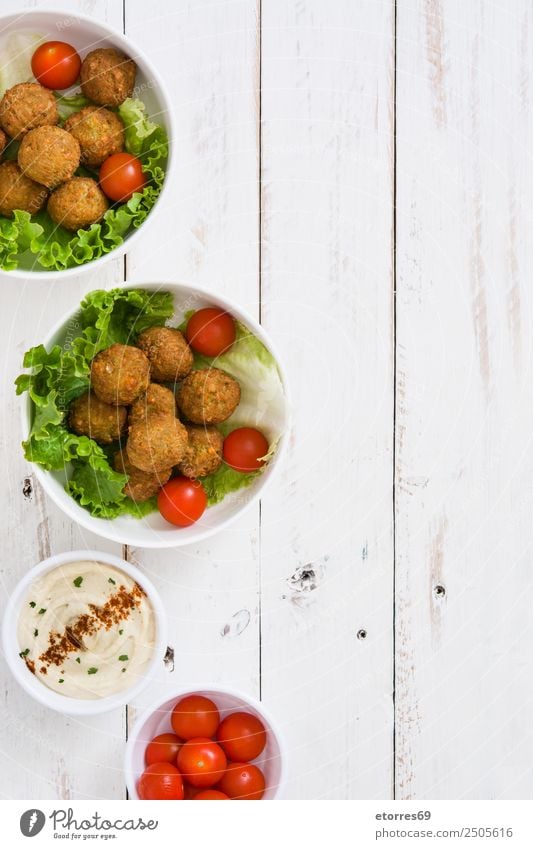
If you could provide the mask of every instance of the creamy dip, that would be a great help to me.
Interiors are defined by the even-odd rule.
[[[58,566],[35,580],[22,604],[17,630],[21,660],[40,681],[49,688],[67,697],[83,699],[99,699],[128,688],[144,675],[153,655],[156,633],[154,612],[146,594],[135,581],[119,569],[97,561],[80,561]]]

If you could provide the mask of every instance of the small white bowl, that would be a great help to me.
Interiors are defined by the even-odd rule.
[[[163,208],[163,199],[167,197],[167,192],[176,163],[173,148],[173,140],[176,134],[173,107],[165,84],[148,58],[126,36],[110,27],[97,22],[90,17],[74,12],[38,8],[33,10],[0,15],[0,38],[5,37],[9,31],[37,33],[45,40],[61,40],[73,45],[83,58],[89,51],[102,47],[115,47],[133,59],[138,66],[134,92],[139,91],[139,97],[146,105],[148,117],[164,126],[167,131],[169,151],[164,182],[158,200],[141,226],[125,236],[123,244],[93,261],[61,271],[47,270],[38,265],[35,256],[29,268],[20,268],[10,271],[0,270],[0,274],[27,279],[39,278],[52,280],[55,276],[66,277],[78,275],[86,270],[95,271],[105,263],[124,254],[141,237],[147,226]]]
[[[9,598],[3,621],[2,636],[4,656],[15,679],[32,698],[49,708],[71,716],[94,715],[110,711],[126,704],[140,693],[150,682],[163,660],[167,644],[167,626],[166,615],[160,598],[155,588],[143,573],[125,561],[108,553],[87,550],[89,551],[69,551],[47,558],[28,572],[17,585]],[[22,604],[31,585],[35,579],[60,566],[80,560],[98,561],[117,568],[133,579],[144,589],[153,609],[156,627],[156,634],[153,656],[144,676],[131,687],[101,699],[77,699],[64,696],[46,687],[19,659],[20,648],[17,637],[18,622]]]
[[[128,736],[125,755],[125,775],[129,798],[138,801],[137,783],[145,768],[145,750],[147,745],[156,735],[173,731],[170,721],[172,709],[179,700],[189,695],[200,695],[210,698],[217,706],[222,718],[236,711],[247,711],[260,719],[265,727],[267,734],[267,740],[265,748],[259,757],[252,762],[262,770],[265,777],[266,788],[263,800],[282,799],[287,773],[287,749],[282,735],[274,720],[261,702],[235,689],[221,686],[207,684],[173,691],[172,695],[154,704],[139,717]]]
[[[64,489],[66,477],[64,472],[50,472],[33,463],[33,471],[46,492],[61,510],[80,525],[102,537],[124,544],[146,548],[167,548],[198,543],[223,529],[233,521],[261,496],[281,462],[286,447],[290,406],[287,383],[281,360],[272,342],[264,330],[253,318],[234,303],[209,291],[182,284],[172,283],[130,283],[123,285],[125,289],[140,288],[152,291],[168,291],[173,293],[176,315],[170,322],[176,325],[187,310],[211,306],[222,308],[248,327],[273,355],[276,361],[284,392],[285,404],[284,434],[267,466],[251,485],[227,496],[221,503],[208,508],[200,519],[193,525],[183,528],[173,526],[161,517],[157,511],[145,517],[121,516],[111,520],[94,517],[74,500]],[[55,344],[62,344],[66,338],[72,338],[72,327],[76,328],[78,309],[61,318],[42,342],[48,350]],[[23,409],[23,431],[25,440],[31,427],[32,406],[29,397]]]

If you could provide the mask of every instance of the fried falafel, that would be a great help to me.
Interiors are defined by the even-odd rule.
[[[216,424],[224,421],[229,418],[237,407],[240,401],[241,392],[239,383],[232,377],[220,369],[212,367],[191,372],[182,382],[177,393],[177,400],[178,408],[189,421],[196,424]]]
[[[4,131],[0,129],[0,159],[1,159],[7,146],[9,142],[8,137]]]
[[[36,83],[20,83],[7,90],[0,102],[0,126],[10,138],[17,138],[35,127],[56,125],[59,120],[59,115],[56,100],[52,92],[35,82]]]
[[[78,112],[70,116],[65,123],[64,128],[78,141],[81,151],[81,161],[88,166],[96,167],[102,164],[105,159],[114,154],[120,152],[124,149],[124,125],[118,115],[103,107],[91,105],[85,107]]]
[[[172,473],[172,467],[154,472],[146,472],[139,469],[132,465],[126,453],[119,451],[114,456],[114,470],[128,476],[128,480],[122,492],[136,502],[141,502],[145,501],[158,493],[160,489],[169,480]]]
[[[191,372],[193,365],[193,354],[183,335],[178,329],[161,326],[152,326],[141,333],[137,340],[137,346],[144,351],[150,362],[152,379],[158,382],[173,382],[181,380]]]
[[[129,461],[137,468],[147,472],[155,472],[175,466],[183,459],[187,446],[188,436],[185,428],[178,419],[164,414],[150,415],[145,420],[130,427],[126,448]]]
[[[88,227],[101,220],[109,206],[106,198],[94,179],[83,177],[74,177],[58,187],[50,196],[47,209],[50,216],[54,222],[72,231]]]
[[[69,413],[69,426],[77,435],[86,435],[102,444],[110,444],[118,440],[125,429],[127,421],[127,409],[123,406],[116,406],[102,402],[93,392],[87,391],[72,402]]]
[[[82,62],[80,76],[82,93],[95,103],[102,106],[118,106],[127,98],[132,95],[135,83],[136,71],[136,65],[134,61],[114,48],[99,48],[90,52]]]
[[[145,393],[138,397],[136,401],[131,405],[128,416],[128,423],[130,427],[135,424],[142,422],[150,415],[159,414],[175,417],[176,413],[176,407],[175,396],[171,390],[156,383],[150,383]]]
[[[188,436],[188,442],[184,457],[178,467],[179,472],[189,478],[198,478],[216,472],[222,463],[223,458],[222,451],[224,437],[216,427],[212,426],[190,425],[185,424]]]
[[[15,210],[21,210],[32,214],[38,212],[45,204],[48,194],[45,188],[22,173],[17,163],[13,161],[6,161],[0,165],[0,215],[11,216]]]
[[[121,405],[130,405],[147,389],[149,384],[150,368],[148,360],[142,351],[136,347],[116,343],[97,354],[91,362],[91,389],[101,401],[108,404]]]
[[[77,140],[67,131],[56,126],[42,126],[27,132],[23,138],[18,153],[18,163],[24,174],[36,182],[40,183],[51,189],[72,178],[80,163],[80,146]]]

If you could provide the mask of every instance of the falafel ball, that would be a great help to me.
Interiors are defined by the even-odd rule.
[[[58,124],[59,116],[56,99],[51,91],[45,88],[38,83],[20,83],[7,90],[0,102],[0,127],[12,138],[17,138],[32,129],[42,126],[52,126]]]
[[[0,158],[1,158],[3,154],[8,143],[8,138],[6,134],[3,130],[0,129]]]
[[[216,472],[222,463],[222,450],[224,438],[215,426],[185,425],[188,436],[188,443],[184,458],[178,466],[179,472],[189,478],[201,477]]]
[[[193,354],[182,333],[175,328],[160,326],[152,326],[141,333],[137,340],[137,346],[144,351],[150,362],[152,379],[158,382],[174,382],[182,379],[191,372],[193,364]]]
[[[81,151],[81,160],[84,164],[94,167],[101,165],[106,158],[124,149],[124,125],[119,116],[105,108],[91,105],[68,117],[63,128],[78,141]]]
[[[155,472],[175,466],[183,459],[187,446],[188,437],[186,429],[178,419],[164,414],[151,415],[143,421],[130,427],[126,448],[128,458],[135,467],[147,472]]]
[[[69,423],[72,430],[79,435],[86,435],[98,442],[104,444],[109,444],[119,439],[126,426],[127,420],[127,409],[123,406],[116,406],[102,402],[93,392],[87,391],[72,402],[69,414]]]
[[[95,180],[84,177],[74,177],[58,187],[50,196],[47,209],[50,216],[55,223],[73,231],[88,227],[100,220],[108,209],[108,201]]]
[[[118,406],[132,404],[147,388],[149,384],[149,363],[144,353],[137,348],[132,346],[115,343],[97,354],[91,362],[91,389],[102,402]]]
[[[194,371],[186,377],[179,387],[177,394],[177,401],[178,407],[187,419],[196,424],[216,424],[227,420],[237,407],[240,401],[241,392],[239,383],[232,377],[220,369],[212,367]]]
[[[0,165],[0,215],[11,216],[14,210],[21,210],[32,214],[38,212],[45,204],[48,194],[45,188],[23,174],[15,161],[6,161]]]
[[[98,48],[88,54],[82,62],[80,76],[82,93],[95,103],[102,106],[118,106],[133,93],[136,74],[136,65],[134,61],[114,48]]]
[[[176,413],[176,405],[174,393],[170,389],[155,383],[151,383],[145,393],[138,397],[129,409],[128,422],[129,426],[143,422],[149,415],[160,414],[175,417]]]
[[[119,451],[114,456],[114,470],[128,476],[128,480],[122,492],[136,502],[142,502],[157,494],[162,486],[167,483],[172,473],[172,468],[161,470],[157,472],[146,472],[136,468],[130,462],[126,453]]]
[[[69,133],[59,127],[53,126],[43,126],[29,131],[23,138],[18,153],[18,162],[21,169],[27,176],[51,189],[68,180],[73,176],[80,163],[80,146],[77,140]]]

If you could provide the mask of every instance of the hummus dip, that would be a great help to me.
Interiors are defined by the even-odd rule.
[[[17,631],[21,659],[32,673],[47,687],[67,697],[82,699],[99,699],[129,688],[145,673],[153,655],[156,636],[155,618],[151,604],[142,588],[130,577],[115,567],[96,561],[79,561],[63,565],[49,571],[33,582],[21,607]]]

